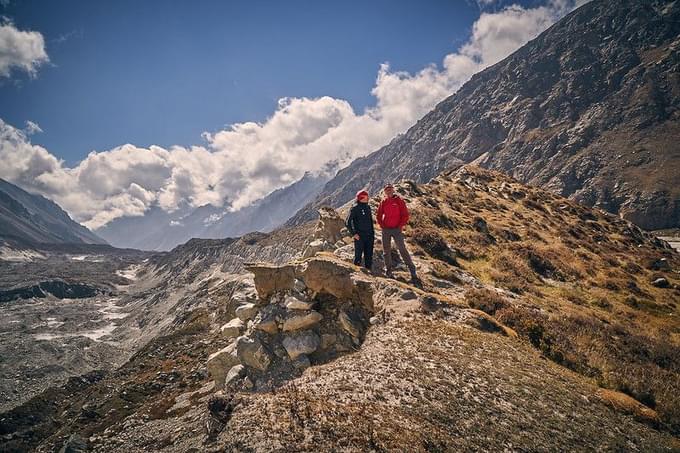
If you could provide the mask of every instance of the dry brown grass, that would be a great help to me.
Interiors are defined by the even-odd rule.
[[[629,395],[658,412],[663,421],[672,432],[680,433],[680,347],[671,343],[668,337],[660,339],[636,333],[620,324],[608,324],[589,316],[568,316],[550,317],[538,311],[516,306],[507,306],[498,310],[495,316],[502,323],[509,326],[552,360],[586,376],[594,378],[602,387],[614,389]]]
[[[504,251],[493,257],[491,264],[492,269],[490,274],[494,282],[498,285],[518,294],[521,294],[529,291],[535,281],[534,274],[527,262],[515,254],[508,251]]]
[[[445,262],[448,264],[456,266],[458,265],[456,258],[455,253],[449,246],[439,232],[435,229],[422,227],[413,230],[411,234],[411,239],[423,249],[426,253],[434,258]]]
[[[638,420],[649,424],[654,427],[658,427],[660,422],[657,412],[643,405],[633,398],[623,393],[606,389],[600,389],[597,394],[601,399],[619,411],[633,415]]]
[[[652,263],[665,257],[674,269],[680,269],[680,258],[677,253],[659,247],[650,237],[618,218],[520,184],[505,176],[481,172],[477,189],[455,182],[442,182],[435,187],[439,209],[427,209],[420,214],[419,225],[438,232],[437,240],[449,244],[456,250],[460,266],[483,282],[493,284],[522,296],[522,305],[504,299],[491,290],[468,290],[464,297],[469,306],[494,316],[554,361],[594,380],[604,387],[622,392],[657,411],[662,425],[680,434],[680,364],[680,290],[672,289],[672,285],[680,285],[680,276],[674,272],[654,269]],[[656,288],[651,283],[657,276],[670,280],[671,288]],[[440,261],[436,273],[443,275],[446,264]],[[478,228],[477,218],[485,219],[486,228]],[[420,188],[428,194],[428,185]],[[415,242],[424,242],[420,236]]]
[[[505,308],[509,305],[505,298],[501,296],[498,292],[485,288],[482,289],[474,288],[468,290],[465,294],[465,299],[469,306],[472,308],[480,310],[492,316],[499,310]]]

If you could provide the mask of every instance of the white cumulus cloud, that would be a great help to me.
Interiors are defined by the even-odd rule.
[[[372,93],[376,99],[375,105],[357,113],[347,101],[330,97],[281,99],[275,112],[263,122],[236,123],[223,130],[202,134],[206,144],[200,146],[163,148],[156,146],[142,148],[129,144],[100,152],[92,152],[76,166],[69,168],[42,147],[31,143],[28,136],[35,127],[22,131],[0,120],[0,177],[55,200],[77,220],[94,230],[119,217],[142,215],[154,203],[169,211],[176,210],[183,202],[195,206],[211,204],[237,210],[277,189],[298,180],[306,171],[319,172],[337,169],[377,149],[405,130],[442,100],[454,92],[476,72],[499,61],[530,40],[576,6],[574,0],[551,0],[545,5],[529,9],[513,5],[495,12],[483,12],[473,26],[469,40],[455,52],[445,56],[440,66],[431,65],[414,74],[392,70],[387,62],[380,66]]]
[[[31,76],[35,76],[38,68],[43,64],[49,62],[49,59],[45,47],[45,41],[41,33],[34,31],[22,31],[17,29],[12,22],[6,21],[0,24],[0,77],[9,77],[13,69],[23,70]]]

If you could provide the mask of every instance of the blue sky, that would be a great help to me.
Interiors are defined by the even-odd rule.
[[[144,215],[152,205],[171,212],[185,203],[195,207],[208,204],[235,210],[299,179],[306,172],[331,174],[354,160],[373,152],[410,127],[439,102],[457,91],[472,75],[505,58],[586,0],[529,0],[519,5],[502,0],[329,2],[313,1],[262,2],[40,1],[0,0],[0,149],[0,177],[57,202],[75,219],[94,230],[119,217]]]
[[[3,12],[20,29],[40,31],[44,35],[51,64],[41,69],[37,78],[19,77],[0,86],[0,118],[19,127],[29,120],[38,123],[44,132],[32,139],[72,165],[92,150],[105,150],[127,142],[143,146],[199,143],[202,131],[215,131],[231,123],[248,120],[261,121],[272,114],[280,97],[327,95],[348,100],[357,111],[375,102],[370,93],[380,64],[389,60],[393,69],[415,72],[430,63],[435,63],[465,41],[474,20],[479,16],[479,7],[472,1],[356,1],[328,2],[312,1],[184,2],[118,1],[114,2],[70,1],[18,1],[10,3]]]

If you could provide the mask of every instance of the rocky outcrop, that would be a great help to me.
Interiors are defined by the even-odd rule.
[[[355,192],[367,184],[370,192],[378,191],[384,183],[408,178],[420,183],[426,182],[446,169],[468,163],[506,172],[524,183],[547,188],[557,194],[616,213],[644,228],[651,229],[671,228],[680,225],[680,154],[676,145],[680,132],[680,80],[677,76],[680,66],[680,3],[657,0],[641,2],[634,0],[595,0],[586,4],[502,61],[477,74],[456,93],[440,103],[405,133],[370,155],[356,160],[327,183],[319,197],[288,222],[291,226],[312,219],[316,208],[324,205],[337,207],[352,199]]]
[[[346,232],[344,220],[341,218],[336,210],[327,206],[325,206],[318,209],[318,213],[319,217],[313,234],[303,251],[302,257],[307,258],[313,256],[322,251],[331,251],[345,244],[342,242],[344,229]]]
[[[234,318],[229,322],[221,327],[220,330],[222,334],[225,338],[235,338],[239,336],[245,327],[244,322],[238,318]]]
[[[356,267],[332,256],[321,255],[310,259],[278,266],[266,264],[250,264],[247,268],[253,275],[258,298],[253,302],[244,302],[235,310],[237,315],[248,312],[248,328],[241,332],[245,315],[233,320],[222,327],[222,333],[242,333],[226,347],[212,354],[208,360],[208,371],[217,388],[232,387],[247,387],[249,382],[262,390],[297,375],[312,364],[323,363],[352,350],[361,344],[373,312],[374,289],[371,280],[357,272]]]

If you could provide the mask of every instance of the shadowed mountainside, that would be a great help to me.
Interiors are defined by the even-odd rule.
[[[105,244],[106,242],[85,227],[72,220],[57,204],[39,195],[31,194],[4,180],[0,179],[0,239],[9,240],[25,245],[45,243],[50,244],[76,243],[81,244]]]

